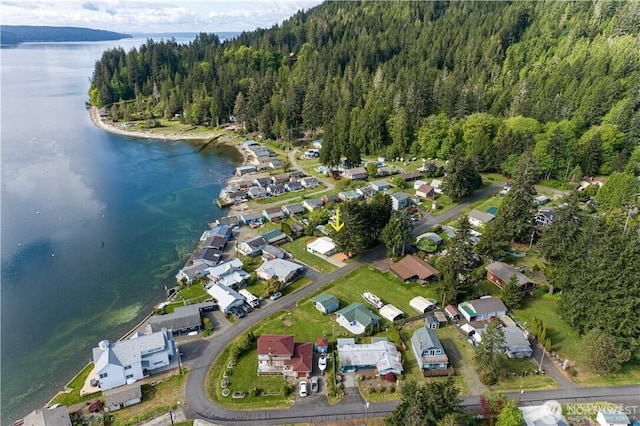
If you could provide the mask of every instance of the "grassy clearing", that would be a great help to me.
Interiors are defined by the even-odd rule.
[[[556,388],[556,384],[554,380],[546,376],[539,374],[532,374],[537,368],[529,359],[508,359],[503,362],[503,370],[509,374],[513,374],[506,377],[500,377],[497,384],[489,387],[492,392],[504,392],[517,391],[521,389],[528,390],[535,390],[552,389]]]
[[[156,383],[154,387],[149,384],[142,385],[142,403],[117,411],[113,413],[114,420],[113,424],[124,426],[136,425],[146,420],[152,419],[169,411],[175,409],[184,403],[184,391],[188,373],[180,375],[176,372],[161,378],[155,378]]]
[[[315,239],[315,237],[305,236],[282,245],[283,249],[289,252],[297,259],[303,262],[323,274],[327,274],[337,269],[334,265],[307,251],[306,247],[309,242]]]
[[[72,391],[68,393],[61,392],[52,399],[50,405],[57,404],[69,406],[77,403],[95,399],[101,396],[99,392],[81,397],[80,392],[85,381],[94,367],[94,363],[89,363],[81,372],[68,383],[67,387],[72,389]]]
[[[546,294],[541,297],[530,297],[526,299],[522,308],[514,311],[514,315],[525,327],[532,322],[533,317],[538,317],[547,326],[547,336],[552,340],[552,350],[562,358],[568,359],[571,365],[575,366],[578,374],[573,380],[578,383],[599,386],[633,384],[640,382],[640,364],[626,363],[619,372],[603,376],[591,373],[584,364],[582,351],[581,338],[559,315],[558,301],[560,296],[551,296]]]

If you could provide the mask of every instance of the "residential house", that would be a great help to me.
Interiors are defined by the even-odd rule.
[[[132,338],[111,343],[107,340],[100,341],[97,347],[93,348],[93,358],[95,373],[99,377],[100,387],[103,391],[127,384],[127,382],[134,382],[143,378],[150,371],[169,366],[176,353],[176,347],[171,330],[164,330],[150,334],[136,334]]]
[[[319,186],[319,182],[317,178],[315,177],[308,177],[300,179],[300,181],[301,185],[305,188],[310,189],[315,188]]]
[[[247,191],[247,196],[252,199],[262,199],[268,197],[269,195],[266,188],[258,186],[250,187]]]
[[[436,198],[436,194],[434,189],[432,186],[428,185],[422,185],[417,189],[416,190],[416,196],[417,196],[424,199],[434,200]]]
[[[243,213],[240,217],[240,221],[245,225],[250,225],[253,223],[258,223],[262,224],[263,222],[263,218],[262,214],[255,212],[246,212],[248,213]]]
[[[323,207],[323,202],[321,198],[317,198],[313,199],[310,199],[304,200],[302,204],[304,208],[311,212],[315,210]]]
[[[284,250],[277,246],[271,245],[269,244],[262,248],[262,259],[265,261],[276,259],[283,259],[288,257],[288,253]]]
[[[442,180],[437,179],[433,179],[430,184],[434,189],[434,191],[438,194],[443,194],[442,188],[442,184],[443,184]]]
[[[272,184],[267,186],[267,193],[272,196],[276,196],[284,194],[286,191],[285,186],[281,184]]]
[[[391,195],[392,205],[393,210],[398,211],[403,209],[407,207],[411,204],[411,200],[408,194],[401,192],[396,192]]]
[[[596,420],[600,426],[628,426],[630,423],[629,417],[623,411],[611,408],[613,409],[598,410]]]
[[[111,412],[113,412],[141,402],[142,400],[142,394],[141,385],[138,383],[131,384],[108,390],[104,392],[105,400],[105,407]]]
[[[310,377],[313,367],[313,343],[295,343],[295,337],[292,335],[275,335],[263,334],[257,338],[258,370],[258,375],[282,375],[287,377],[304,378]]]
[[[423,177],[422,173],[418,171],[413,171],[415,172],[410,172],[402,173],[401,176],[402,178],[405,182],[418,180],[419,179]]]
[[[284,184],[286,191],[292,192],[299,191],[304,189],[300,181],[294,180],[295,181],[290,181]]]
[[[433,330],[425,327],[421,327],[414,332],[411,338],[411,344],[412,350],[418,365],[425,377],[435,375],[439,372],[445,375],[453,373],[449,369],[449,361],[443,346],[436,334]]]
[[[437,234],[433,232],[427,232],[416,237],[416,241],[419,241],[423,239],[423,238],[427,238],[433,241],[436,245],[440,245],[442,243],[443,239]]]
[[[533,352],[529,341],[524,334],[523,331],[516,327],[503,327],[503,329],[505,340],[505,352],[509,358],[532,358]]]
[[[241,260],[237,258],[233,258],[214,267],[208,269],[208,277],[210,282],[209,286],[215,283],[223,284],[231,288],[237,288],[242,287],[244,283],[250,279],[250,274],[243,270],[243,264]]]
[[[356,344],[354,338],[340,338],[337,345],[338,353],[339,367],[341,372],[369,370],[375,371],[378,375],[382,377],[390,373],[397,375],[402,374],[403,370],[401,355],[394,344],[390,342],[385,338],[373,338],[371,343],[367,344]]]
[[[413,181],[413,188],[414,190],[418,190],[422,185],[428,185],[428,182],[421,179],[420,179]]]
[[[270,208],[265,208],[262,213],[265,218],[271,222],[278,222],[286,218],[285,214],[280,207],[272,207]]]
[[[20,421],[15,422],[13,426],[72,426],[68,411],[66,406],[59,406],[55,407],[41,408],[33,411],[26,416]]]
[[[257,256],[268,243],[263,236],[259,235],[239,243],[237,246],[238,251],[243,255],[252,257]]]
[[[293,262],[282,259],[275,259],[266,262],[256,269],[256,274],[259,279],[267,281],[265,280],[275,279],[282,283],[287,283],[291,281],[299,275],[304,270],[303,266]]]
[[[460,320],[462,317],[460,313],[456,307],[452,305],[447,305],[444,309],[445,313],[451,320],[454,323]]]
[[[202,260],[186,266],[179,270],[175,277],[178,283],[191,284],[194,280],[198,278],[206,275],[206,269],[210,267],[210,265]]]
[[[289,237],[282,231],[278,229],[275,229],[262,234],[262,237],[270,244],[281,244],[289,241]]]
[[[428,329],[434,330],[439,328],[440,327],[440,323],[436,318],[435,316],[431,315],[427,315],[425,318],[425,327]]]
[[[221,226],[216,226],[209,230],[204,231],[200,238],[201,243],[207,240],[217,236],[222,236],[226,241],[230,240],[233,235],[232,228],[224,225],[219,225]]]
[[[393,273],[404,282],[417,281],[422,283],[430,281],[436,280],[439,272],[432,266],[422,259],[413,255],[406,255],[404,258],[390,266],[390,271]]]
[[[315,347],[315,351],[323,355],[327,355],[329,351],[329,342],[328,338],[319,338],[316,340]]]
[[[242,145],[243,147],[248,148],[253,147],[260,146],[258,142],[254,140],[247,140],[242,143]]]
[[[390,185],[387,181],[381,180],[377,180],[370,183],[371,188],[378,192],[390,189]]]
[[[544,405],[530,406],[520,406],[519,409],[523,415],[523,423],[527,426],[568,426],[569,424],[566,418],[562,414],[562,407],[557,403],[558,412],[553,411],[554,406],[547,404]]]
[[[271,185],[271,180],[267,177],[259,177],[255,179],[254,180],[255,185],[262,188],[266,188],[270,183]]]
[[[379,178],[380,177],[388,176],[391,172],[388,166],[381,166],[377,168],[376,174]]]
[[[282,167],[283,163],[283,161],[279,159],[275,158],[268,160],[268,162],[269,168],[274,169],[279,169]]]
[[[201,318],[201,313],[217,309],[217,305],[212,302],[203,302],[201,303],[176,307],[172,313],[161,315],[154,315],[150,317],[147,328],[151,333],[159,332],[165,329],[171,330],[175,334],[181,334],[201,330],[202,323]]]
[[[540,227],[547,226],[551,224],[555,221],[556,217],[555,213],[550,209],[541,209],[536,212],[534,219],[536,226]]]
[[[421,314],[428,312],[437,308],[436,302],[427,299],[422,296],[416,296],[410,300],[409,305],[414,309]]]
[[[468,215],[470,225],[474,227],[479,228],[495,219],[495,216],[490,213],[482,212],[474,208]]]
[[[550,201],[548,197],[544,195],[541,195],[534,197],[534,201],[540,206],[545,204]]]
[[[263,157],[255,158],[255,159],[251,161],[255,166],[257,171],[261,172],[265,171],[269,169],[269,162],[268,160],[269,158],[265,153]]]
[[[475,321],[486,320],[492,318],[498,318],[507,314],[507,308],[501,300],[490,296],[486,296],[478,299],[463,302],[458,305],[458,310],[463,317],[468,321]]]
[[[238,176],[242,176],[247,174],[254,173],[256,172],[256,168],[254,166],[246,165],[245,166],[241,166],[236,168],[236,173]]]
[[[271,183],[274,184],[279,184],[283,185],[285,183],[289,182],[290,179],[288,174],[287,173],[283,173],[273,176],[271,176]]]
[[[378,191],[374,190],[371,186],[363,186],[365,187],[357,188],[355,191],[363,197],[361,198],[369,197],[373,197],[373,195]]]
[[[387,304],[380,308],[378,313],[384,318],[392,322],[398,320],[404,316],[404,312],[399,309],[391,304]]]
[[[318,254],[324,256],[331,256],[336,252],[336,248],[335,244],[331,238],[327,237],[321,237],[312,241],[307,244],[307,251],[314,254]]]
[[[203,262],[210,266],[214,266],[220,262],[223,254],[222,250],[214,248],[208,247],[204,247],[199,251],[194,254],[193,259],[194,264],[197,263]]]
[[[506,283],[515,275],[518,287],[523,295],[527,295],[532,293],[536,286],[536,283],[510,265],[503,262],[493,262],[485,267],[487,274],[487,279],[500,288],[503,288]]]
[[[339,195],[332,194],[321,197],[321,199],[324,205],[328,204],[329,203],[335,203],[340,201],[340,198],[337,196]]]
[[[219,251],[223,251],[227,241],[223,236],[216,235],[216,236],[208,238],[207,240],[202,243],[202,248],[211,248]]]
[[[215,220],[217,221],[215,222],[217,226],[227,226],[233,229],[235,227],[239,226],[239,218],[236,216],[227,216]]]
[[[363,167],[354,167],[356,168],[351,168],[346,170],[343,172],[343,176],[348,179],[355,180],[363,180],[367,179],[368,175],[365,168]]]
[[[239,293],[223,284],[216,283],[209,288],[207,292],[210,296],[214,298],[217,303],[220,310],[226,314],[230,313],[233,308],[238,307],[244,304],[245,300]]]
[[[338,194],[339,199],[343,201],[361,200],[363,197],[361,194],[354,190],[346,190],[348,191],[343,191]]]
[[[325,293],[319,295],[312,298],[312,301],[317,310],[318,310],[324,314],[328,314],[337,311],[339,307],[339,300],[335,296]]]
[[[362,304],[357,302],[355,302],[336,312],[336,322],[353,334],[358,335],[368,332],[378,325],[380,318]]]
[[[298,222],[295,222],[291,224],[292,238],[294,238],[298,236],[299,235],[303,234],[305,228],[302,224]]]
[[[292,217],[298,215],[303,215],[304,213],[304,208],[302,204],[300,203],[297,203],[293,204],[289,204],[282,207],[283,212],[290,217]]]
[[[287,173],[290,179],[300,179],[304,177],[305,175],[302,171],[298,170],[293,170]]]
[[[236,191],[228,192],[225,197],[228,202],[233,203],[240,203],[247,200],[247,196],[246,192],[242,190],[240,190]]]

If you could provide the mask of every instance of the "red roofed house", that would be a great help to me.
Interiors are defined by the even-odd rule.
[[[328,354],[329,344],[329,342],[327,338],[318,338],[316,341],[316,352],[323,354]]]
[[[258,363],[258,375],[281,375],[292,377],[309,377],[312,371],[313,343],[295,343],[293,335],[261,335],[257,341]]]

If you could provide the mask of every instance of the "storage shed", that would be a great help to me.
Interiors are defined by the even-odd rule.
[[[436,308],[436,303],[428,300],[422,296],[418,296],[411,299],[409,305],[417,311],[422,314],[427,312]]]
[[[386,304],[388,305],[384,305],[379,311],[379,314],[386,319],[393,322],[394,321],[401,318],[404,314],[405,313],[393,305],[391,304]]]

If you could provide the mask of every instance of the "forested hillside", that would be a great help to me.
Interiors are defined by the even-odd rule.
[[[25,42],[62,42],[85,41],[94,41],[117,40],[125,38],[131,38],[131,35],[109,31],[75,27],[28,26],[22,26],[0,25],[1,41],[2,45],[16,45]]]
[[[590,2],[327,2],[270,29],[246,33],[223,43],[214,35],[202,34],[187,45],[151,41],[129,52],[119,49],[106,51],[94,70],[90,99],[92,105],[109,107],[113,119],[172,117],[179,113],[188,123],[216,125],[233,116],[251,131],[258,131],[268,138],[295,136],[300,131],[324,130],[325,143],[321,159],[328,165],[338,164],[341,155],[354,164],[364,154],[405,155],[446,158],[460,144],[481,170],[511,172],[521,153],[532,150],[544,177],[566,179],[571,175],[607,174],[626,169],[636,172],[640,161],[640,2],[606,0]]]

